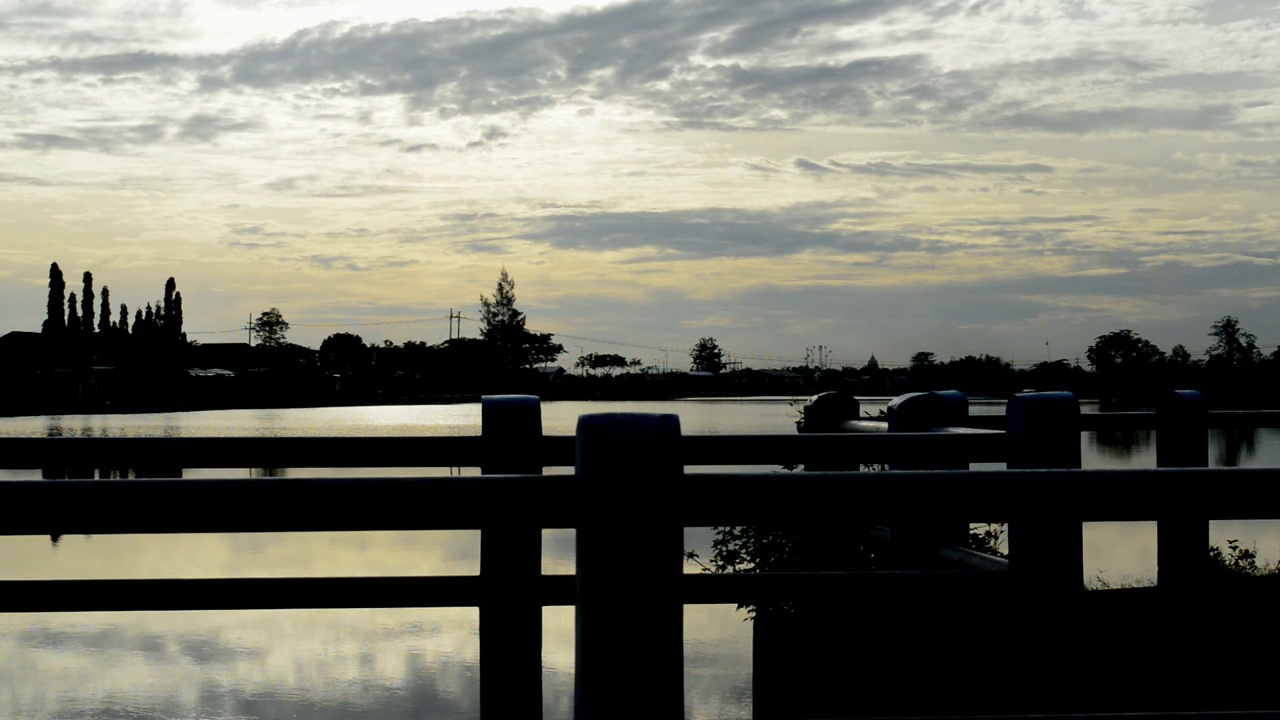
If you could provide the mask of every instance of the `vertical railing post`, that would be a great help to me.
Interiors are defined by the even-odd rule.
[[[847,421],[860,419],[860,402],[852,393],[841,391],[828,391],[810,397],[808,403],[803,406],[802,420],[798,425],[798,431],[802,434],[822,434],[842,432],[842,425]],[[834,460],[805,457],[803,463],[803,471],[859,470],[860,466],[857,458],[846,454]]]
[[[1012,584],[1005,626],[998,633],[997,644],[1008,648],[1009,687],[1019,687],[1019,693],[1001,699],[1000,713],[1021,713],[1033,708],[1056,707],[1074,702],[1062,697],[1063,687],[1069,685],[1060,660],[1070,656],[1070,647],[1078,640],[1083,590],[1082,526],[1072,487],[1046,486],[1033,476],[1009,485],[1008,549]],[[1079,401],[1067,392],[1042,392],[1014,395],[1006,405],[1007,465],[1010,470],[1072,469],[1081,467]]]
[[[479,610],[481,715],[487,718],[542,717],[542,608],[539,590],[541,577],[541,526],[536,522],[530,522],[517,510],[493,513],[502,524],[485,526],[481,532],[480,576],[486,592]],[[482,474],[541,474],[541,418],[539,397],[522,395],[482,397]],[[494,507],[500,507],[504,500],[497,498]]]
[[[932,431],[936,428],[962,425],[968,418],[968,401],[966,395],[953,391],[909,393],[896,398],[886,407],[889,433],[919,433]],[[891,529],[891,546],[896,564],[901,567],[918,564],[932,548],[944,545],[964,545],[969,531],[968,521],[964,519],[942,523],[926,519],[914,518],[910,519],[896,519]],[[968,460],[945,453],[916,453],[910,458],[898,458],[890,467],[895,470],[937,470],[968,469]]]
[[[1025,482],[1013,488],[1013,516],[1009,525],[1009,549],[1010,571],[1018,574],[1025,583],[1059,591],[1080,590],[1083,586],[1082,526],[1072,507],[1068,489],[1037,487]],[[1008,402],[1006,409],[1006,430],[1009,443],[1007,465],[1008,469],[1077,469],[1081,467],[1080,411],[1077,399],[1069,392],[1041,392],[1015,395]]]
[[[1158,586],[1168,588],[1193,589],[1201,583],[1208,568],[1209,524],[1207,519],[1195,512],[1198,493],[1193,485],[1186,483],[1166,486],[1165,509],[1157,524],[1157,538]],[[1157,406],[1157,467],[1162,468],[1208,468],[1208,412],[1206,399],[1200,392],[1188,390],[1166,392]]]
[[[577,530],[575,718],[581,720],[604,718],[678,718],[683,716],[683,616],[680,584],[682,569],[683,532],[675,514],[683,468],[680,452],[679,416],[668,414],[606,413],[582,415],[577,425],[576,486],[581,516]]]

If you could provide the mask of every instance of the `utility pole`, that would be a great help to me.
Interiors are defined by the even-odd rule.
[[[253,328],[252,317],[252,313],[250,313],[247,321],[246,328],[248,339],[248,345],[252,348],[252,334]]]

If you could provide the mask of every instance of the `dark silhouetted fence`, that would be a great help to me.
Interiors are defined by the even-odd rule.
[[[900,402],[887,432],[744,436],[683,436],[675,415],[603,414],[582,416],[576,437],[544,437],[536,397],[485,397],[480,437],[314,438],[0,438],[0,467],[40,469],[62,477],[77,468],[481,467],[484,476],[415,478],[53,479],[0,482],[1,534],[13,535],[479,529],[482,549],[479,576],[428,577],[0,581],[0,612],[36,612],[471,606],[481,609],[481,709],[486,717],[535,717],[540,713],[541,607],[576,605],[576,718],[682,717],[682,605],[820,599],[825,613],[797,626],[811,635],[786,648],[757,638],[755,708],[757,717],[1057,712],[1236,711],[1274,708],[1270,693],[1237,682],[1278,670],[1250,623],[1269,620],[1273,584],[1215,583],[1207,561],[1209,519],[1280,518],[1278,469],[1208,469],[1207,427],[1276,426],[1280,413],[1209,413],[1196,393],[1173,394],[1158,412],[1083,416],[1070,394],[1038,393],[1013,397],[1003,419],[957,414],[957,396]],[[849,525],[852,520],[896,532],[903,559],[928,554],[951,569],[682,575],[681,528],[761,524]],[[1156,587],[1085,593],[1081,552],[1082,522],[1156,521],[1161,575]],[[1079,470],[1082,429],[1156,429],[1160,469]],[[540,532],[548,528],[577,528],[577,576],[543,576],[540,569]],[[982,558],[948,545],[971,522],[1009,523],[1009,560]],[[767,465],[848,470],[684,474],[686,465]],[[762,675],[781,664],[804,668],[807,686],[779,689]],[[1214,681],[1214,661],[1242,663],[1235,651],[1255,657],[1244,676]],[[849,459],[912,468],[860,474]],[[1009,470],[965,471],[970,462],[1006,462]],[[922,401],[944,414],[935,422],[915,415]],[[552,466],[574,466],[572,475],[541,475]],[[1221,613],[1230,613],[1230,633],[1222,632]]]

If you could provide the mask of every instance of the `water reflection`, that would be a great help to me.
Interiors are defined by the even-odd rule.
[[[1210,434],[1210,445],[1213,450],[1213,465],[1219,467],[1237,467],[1249,464],[1256,454],[1259,429],[1251,428],[1231,428],[1212,430]]]
[[[477,611],[470,609],[412,610],[143,613],[0,616],[0,655],[5,661],[4,681],[0,682],[0,715],[9,718],[75,717],[108,720],[143,717],[328,718],[360,716],[381,718],[476,717],[478,704],[478,659]]]

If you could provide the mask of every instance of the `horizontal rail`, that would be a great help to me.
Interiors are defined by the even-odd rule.
[[[1148,411],[1130,411],[1124,412],[1084,413],[1079,414],[1079,426],[1081,431],[1129,431],[1156,430],[1158,422],[1157,413]],[[1212,429],[1280,428],[1280,410],[1230,410],[1208,412],[1207,426]],[[1005,416],[1001,413],[1000,414],[970,415],[965,423],[967,427],[998,430],[1005,429]]]
[[[457,576],[43,580],[0,580],[0,613],[24,613],[328,609],[481,607],[487,600],[508,597],[511,589],[502,583],[490,584],[480,575]],[[680,580],[681,601],[687,605],[726,604],[753,605],[907,590],[958,593],[1018,593],[1019,585],[998,561],[990,569],[826,572],[708,573],[684,574]],[[541,575],[534,593],[542,607],[566,607],[575,605],[575,575]],[[1177,602],[1196,597],[1196,593],[1168,592],[1156,585],[1113,593],[1083,593],[1091,604],[1130,604],[1161,597]],[[1272,603],[1280,586],[1266,582],[1252,584],[1226,583],[1200,589],[1217,597]]]
[[[514,518],[534,518],[545,527],[573,527],[574,515],[573,476],[497,476],[398,478],[308,478],[21,480],[0,482],[0,507],[5,508],[0,535],[162,533],[209,533],[479,529],[502,526]]]
[[[479,467],[485,455],[482,436],[446,437],[330,437],[286,438],[231,437],[173,438],[106,438],[100,437],[0,438],[0,469],[80,468],[88,471],[103,468],[172,470],[190,468],[224,468]],[[899,433],[868,435],[830,434],[790,435],[706,435],[681,437],[680,448],[684,465],[779,465],[843,461],[855,455],[863,462],[887,462],[928,452],[946,452],[978,462],[1003,460],[1005,452],[1002,433],[954,436],[935,433]],[[542,436],[537,443],[541,467],[572,467],[575,461],[575,438],[571,436]]]
[[[261,478],[253,479],[41,480],[0,482],[0,506],[6,509],[1,535],[162,533],[207,533],[478,529],[502,527],[516,519],[546,528],[576,527],[580,520],[573,476],[492,476],[423,478]],[[921,521],[1006,522],[1023,515],[1087,522],[1171,519],[1271,519],[1280,515],[1280,468],[1216,468],[1210,469],[827,472],[690,474],[683,477],[672,503],[678,507],[677,518],[685,527],[843,521]]]
[[[1030,513],[1037,519],[1061,519],[1084,522],[1145,521],[1177,518],[1227,520],[1280,519],[1280,468],[1201,468],[1193,469],[1086,470],[892,471],[869,473],[724,473],[687,475],[681,484],[681,517],[687,527],[841,521],[918,521],[1008,522]]]

